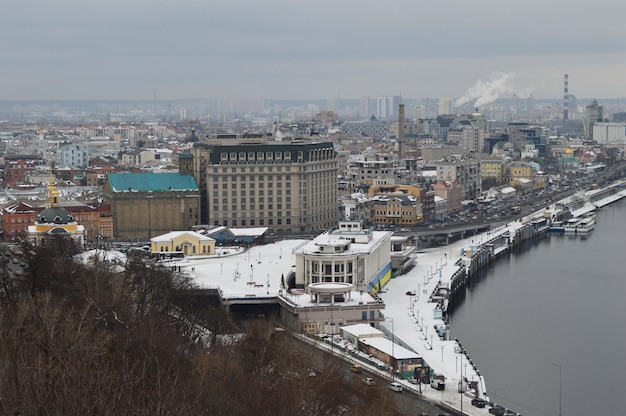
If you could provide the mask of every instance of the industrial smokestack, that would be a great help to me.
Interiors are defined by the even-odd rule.
[[[563,113],[563,120],[568,120],[568,106],[569,102],[568,85],[568,74],[564,74],[564,92]]]
[[[403,148],[405,136],[405,121],[404,104],[399,104],[399,108],[398,131],[398,143],[399,141],[398,149],[399,157],[402,161],[403,157],[404,159]]]

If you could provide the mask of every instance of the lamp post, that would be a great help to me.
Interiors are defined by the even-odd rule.
[[[462,352],[460,356],[461,361],[460,372],[461,370],[461,375],[459,383],[460,383],[458,391],[459,390],[460,392],[460,410],[462,415],[463,413],[463,366],[462,360],[463,356],[463,354]]]
[[[395,364],[394,366],[395,358],[395,343],[394,326],[394,322],[393,318],[385,318],[391,321],[392,329],[392,354],[390,362],[391,362],[392,366],[392,382],[395,381]]]
[[[550,364],[558,368],[559,372],[559,416],[562,416],[562,369],[560,365],[553,363]]]

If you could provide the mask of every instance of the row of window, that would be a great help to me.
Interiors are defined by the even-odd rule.
[[[295,166],[293,165],[285,166],[277,164],[278,165],[252,166],[240,166],[242,165],[228,167],[222,166],[221,169],[215,166],[213,168],[213,174],[224,173],[247,173],[245,172],[255,173],[274,172],[274,168],[278,172],[282,172],[284,166],[286,172],[309,172],[319,171],[323,173],[330,169],[336,169],[336,163],[317,163],[313,166],[303,165]],[[229,160],[222,160],[222,163],[229,163]]]
[[[226,182],[222,183],[222,189],[237,188],[237,184],[233,182],[230,184]],[[262,182],[258,183],[258,188],[261,189],[265,188],[265,184]],[[246,189],[247,186],[245,182],[241,183],[239,187],[242,189]],[[213,183],[213,189],[219,189],[219,183],[215,182],[217,183]],[[267,188],[272,188],[274,187],[272,182],[267,182]],[[282,187],[282,182],[276,183],[276,188],[281,189]],[[255,183],[250,181],[250,189],[255,189]],[[286,183],[285,186],[287,188],[291,188],[291,183]],[[287,193],[291,193],[289,189],[287,189]]]
[[[203,245],[202,248],[202,253],[211,253],[210,247]],[[168,252],[170,251],[170,247],[168,246],[161,246],[160,248],[160,252]],[[174,252],[179,252],[183,250],[180,246],[176,246]],[[194,244],[192,247],[192,254],[196,254],[197,252],[196,247]]]
[[[329,275],[333,273],[333,265],[324,263],[320,264],[319,262],[311,262],[311,265],[313,273],[318,273],[321,269],[323,274]],[[343,273],[346,269],[348,273],[352,273],[353,269],[353,262],[350,261],[346,263],[340,263],[334,264],[334,273]]]
[[[241,227],[250,226],[257,226],[274,225],[273,219],[267,219],[267,225],[265,219],[259,219],[258,221],[255,219],[246,220],[244,219],[239,220],[231,220],[231,227],[243,226]],[[222,220],[221,222],[218,220],[214,220],[213,225],[217,226],[221,225],[225,226],[229,226],[229,220]],[[284,224],[291,225],[291,219],[286,217]],[[284,219],[277,219],[277,225],[283,225],[283,220]],[[291,229],[287,229],[285,233],[291,233]]]
[[[257,206],[251,197],[250,206],[245,205],[245,200],[241,200],[240,210],[245,213],[248,209],[253,211],[274,210],[274,203],[268,203],[266,207],[261,197],[258,206]],[[228,211],[228,204],[227,200],[223,200],[222,211]],[[237,205],[231,205],[231,209],[234,213],[238,211]],[[282,204],[276,204],[276,210],[282,210],[283,208]],[[219,211],[219,205],[213,205],[213,211]],[[286,204],[284,209],[291,209],[291,204]],[[306,208],[306,204],[304,204],[302,208]],[[236,204],[236,200],[231,203]],[[280,212],[279,212],[278,216],[282,216]]]

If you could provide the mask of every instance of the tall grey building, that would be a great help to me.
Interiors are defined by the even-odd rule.
[[[401,96],[379,96],[377,99],[377,110],[376,117],[380,119],[386,120],[390,120],[397,117],[397,111],[398,107],[402,102]]]
[[[370,97],[368,96],[362,96],[360,99],[360,104],[359,115],[363,118],[368,118],[372,116],[371,108],[370,103]]]
[[[221,144],[195,143],[191,150],[192,162],[187,159],[185,167],[181,164],[181,173],[191,170],[201,190],[201,218],[203,224],[236,227],[268,227],[270,233],[282,234],[305,233],[327,229],[336,225],[338,216],[338,162],[332,142],[268,142],[225,143]]]

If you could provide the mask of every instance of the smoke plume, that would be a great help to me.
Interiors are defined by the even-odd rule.
[[[488,81],[479,80],[471,87],[467,90],[465,94],[456,101],[455,106],[460,106],[471,101],[474,101],[473,106],[478,107],[495,101],[501,94],[513,92],[512,80],[515,74],[494,72]]]

